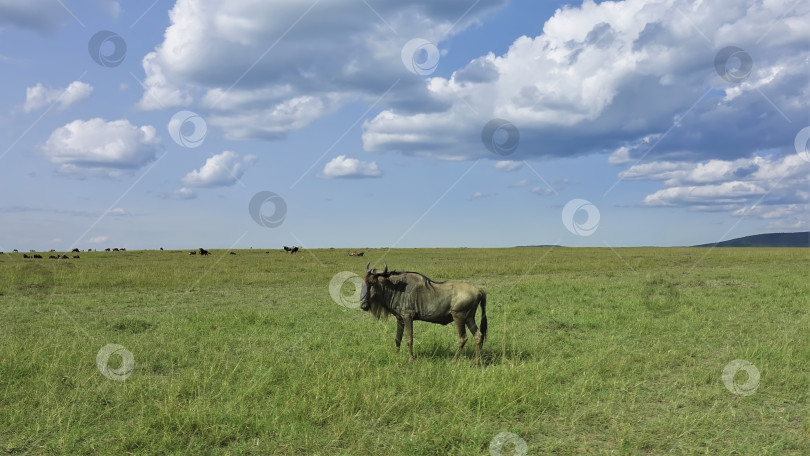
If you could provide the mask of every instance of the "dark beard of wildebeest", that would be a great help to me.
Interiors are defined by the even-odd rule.
[[[479,362],[481,350],[487,332],[486,293],[476,286],[460,282],[435,282],[420,273],[389,271],[386,263],[384,271],[369,268],[369,263],[366,267],[366,275],[363,280],[360,309],[368,311],[378,319],[393,315],[397,320],[397,330],[395,339],[397,354],[400,348],[403,332],[407,336],[406,341],[409,351],[409,360],[413,361],[413,321],[417,320],[446,325],[454,321],[458,334],[458,346],[452,362],[457,361],[467,340],[467,328],[472,334],[476,344],[474,362]],[[482,312],[480,331],[475,322],[475,314],[480,304]]]

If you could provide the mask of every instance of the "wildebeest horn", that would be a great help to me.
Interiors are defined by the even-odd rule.
[[[370,265],[370,261],[368,264],[367,262],[366,271],[368,272],[370,271],[369,267]]]
[[[384,265],[385,265],[383,274],[386,274],[388,271],[387,263],[384,263]]]

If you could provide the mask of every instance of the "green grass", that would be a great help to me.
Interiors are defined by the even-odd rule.
[[[329,296],[329,282],[340,270],[362,273],[366,262],[380,259],[385,250],[369,250],[364,258],[347,257],[344,250],[307,250],[293,256],[277,251],[240,250],[236,256],[220,250],[205,258],[178,251],[93,252],[74,260],[23,260],[21,254],[0,256],[0,454],[320,454],[487,455],[494,436],[511,431],[527,442],[529,454],[810,454],[810,370],[809,249],[617,249],[523,248],[519,249],[396,249],[384,255],[390,269],[419,271],[437,280],[464,280],[483,287],[488,293],[489,332],[480,366],[472,365],[473,345],[469,342],[459,363],[450,365],[457,341],[452,326],[414,323],[414,363],[394,353],[395,320],[377,322],[361,311],[336,305]],[[108,379],[96,366],[96,355],[106,344],[120,344],[133,354],[135,368],[125,382]],[[724,367],[736,358],[751,361],[761,374],[759,386],[750,396],[733,395],[721,379]],[[109,367],[119,368],[123,358],[113,354]],[[745,384],[747,374],[739,372],[734,381]],[[502,454],[512,454],[514,446],[508,444]]]

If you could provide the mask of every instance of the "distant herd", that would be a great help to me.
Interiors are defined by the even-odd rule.
[[[73,248],[71,253],[75,253],[71,257],[66,254],[55,254],[48,257],[50,259],[79,259],[81,250],[77,248]],[[200,249],[188,251],[188,255],[194,255],[207,256],[212,255],[210,251],[203,248],[198,248]],[[304,249],[303,247],[293,246],[283,246],[282,250],[286,253],[294,254]],[[36,253],[36,250],[30,249],[31,255],[25,253],[21,256],[26,259],[40,259],[44,257],[40,254]],[[364,257],[365,251],[357,251],[349,250],[347,256],[356,257]],[[104,248],[103,252],[126,252],[127,248]],[[90,248],[85,252],[100,252],[100,249],[94,249]],[[236,255],[237,253],[229,250],[228,255]],[[19,253],[18,249],[14,249],[11,253]],[[57,252],[54,248],[48,252]],[[270,254],[272,251],[265,251],[266,254]],[[8,254],[0,251],[0,255]],[[158,249],[164,251],[163,246]]]
[[[200,249],[188,251],[188,255],[194,255],[207,256],[212,255],[210,251],[203,248],[198,248]],[[304,249],[303,247],[293,246],[283,246],[282,250],[286,253],[294,254]],[[67,254],[56,254],[48,256],[51,259],[80,259],[79,255],[68,256]],[[25,253],[21,256],[25,259],[40,259],[44,257],[40,254],[36,253],[36,250],[30,249],[31,255]],[[128,249],[123,248],[105,248],[103,252],[124,252]],[[363,257],[364,252],[349,251],[349,256]],[[89,248],[85,251],[89,252],[98,252],[102,250]],[[71,253],[80,253],[81,249],[73,248]],[[229,251],[228,255],[236,255],[235,251]],[[18,249],[14,249],[11,253],[19,253]],[[0,251],[0,256],[7,253]],[[56,249],[51,249],[50,252],[56,252]],[[164,251],[163,246],[158,249]],[[272,251],[265,251],[266,255]]]

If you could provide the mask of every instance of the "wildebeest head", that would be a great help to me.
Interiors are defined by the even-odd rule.
[[[367,263],[366,270],[366,275],[363,280],[361,291],[360,307],[364,311],[371,311],[376,318],[385,317],[389,314],[384,307],[379,303],[378,295],[381,289],[380,285],[380,281],[389,275],[388,271],[387,262],[383,270],[375,269],[369,269],[370,263]]]

